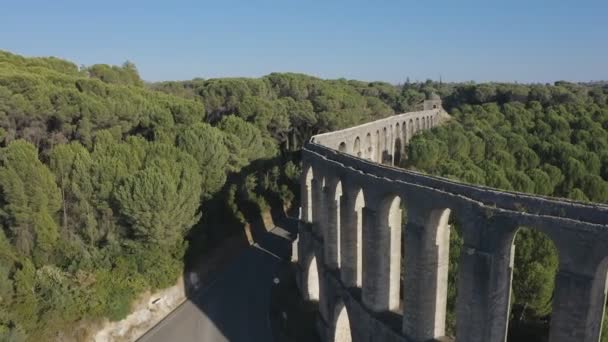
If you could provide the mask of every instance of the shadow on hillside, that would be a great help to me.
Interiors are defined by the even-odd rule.
[[[247,194],[246,188],[247,176],[258,174],[256,182],[259,189],[264,173],[260,170],[268,170],[275,166],[281,167],[284,163],[290,160],[297,162],[300,154],[292,153],[287,155],[265,160],[256,160],[236,173],[230,174],[222,189],[202,204],[203,210],[201,221],[191,229],[187,238],[189,245],[184,257],[185,271],[196,268],[199,262],[204,261],[204,256],[220,246],[227,240],[241,240],[244,244],[248,244],[248,234],[250,241],[256,242],[262,238],[269,229],[275,225],[296,230],[298,225],[288,217],[297,217],[298,204],[289,205],[283,202],[275,192],[258,190],[256,193],[257,199]],[[295,200],[299,198],[299,185],[295,183],[289,185]],[[262,202],[267,203],[268,210],[263,210],[260,206],[258,198],[263,198]],[[285,179],[281,181],[288,183]]]
[[[298,160],[295,154],[272,159],[255,161],[237,173],[230,175],[223,189],[203,204],[204,211],[200,221],[191,231],[187,238],[189,244],[184,257],[184,287],[188,302],[175,312],[172,318],[159,327],[153,336],[147,336],[146,341],[178,340],[183,341],[273,341],[269,310],[271,290],[275,285],[275,277],[280,279],[279,269],[290,261],[292,240],[297,232],[297,220],[292,218],[297,206],[284,203],[276,191],[260,188],[261,179],[257,179],[256,192],[248,191],[248,176],[255,174],[262,179],[264,171],[276,166],[280,167],[288,160]],[[299,198],[299,184],[289,184],[295,199]]]

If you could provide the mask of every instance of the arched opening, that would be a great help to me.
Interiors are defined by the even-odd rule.
[[[394,129],[392,124],[391,124],[388,129],[387,134],[387,148],[386,146],[387,152],[387,163],[392,166],[392,161],[394,153],[393,149],[394,147],[394,142],[393,144],[394,138]]]
[[[345,142],[341,142],[339,145],[338,150],[341,152],[345,153],[346,151],[346,144]]]
[[[401,157],[401,153],[402,143],[400,124],[398,122],[395,126],[393,136],[393,165],[399,165],[397,160],[398,158],[400,162]],[[399,141],[398,147],[397,145],[397,141]]]
[[[385,151],[387,150],[387,145],[388,147],[387,140],[388,138],[387,133],[387,129],[385,126],[382,131],[382,150]]]
[[[371,133],[368,132],[365,139],[365,147],[366,145],[365,152],[365,156],[363,156],[367,159],[373,159],[373,152],[374,154],[373,147]]]
[[[535,229],[520,227],[514,236],[512,251],[514,249],[511,291],[511,306],[507,341],[542,341],[548,339],[552,308],[552,302],[555,286],[555,277],[557,272],[559,260],[557,248],[551,239],[544,233]]]
[[[416,132],[419,132],[421,128],[420,125],[420,119],[418,118],[415,119],[416,125]]]
[[[362,236],[363,226],[363,209],[365,206],[364,196],[361,188],[357,193],[355,201],[355,213],[356,225],[355,223],[356,230],[356,234],[355,265],[355,284],[358,288],[362,286],[362,281],[363,249],[363,240]]]
[[[402,130],[401,135],[400,135],[402,139],[402,143],[405,145],[406,144],[408,140],[407,139],[407,128],[405,120],[402,124]]]
[[[389,149],[387,129],[388,128],[384,127],[382,133],[382,148],[381,157],[379,162],[383,164],[386,162],[388,155],[388,149]]]
[[[378,215],[379,221],[379,228],[383,233],[383,239],[382,248],[386,248],[385,252],[388,258],[387,263],[384,267],[388,274],[388,278],[385,285],[387,298],[387,309],[393,311],[398,311],[400,306],[401,272],[401,260],[402,222],[401,197],[394,195],[390,195],[382,201]]]
[[[438,221],[437,237],[437,241],[443,241],[443,244],[438,245],[440,251],[439,256],[439,260],[447,260],[447,268],[442,269],[441,276],[441,281],[447,284],[447,293],[444,305],[445,319],[445,335],[454,338],[456,335],[457,322],[456,321],[456,302],[458,291],[458,276],[459,272],[458,263],[460,259],[463,242],[460,223],[457,216],[449,209],[445,209],[440,214]],[[446,238],[448,242],[446,246],[445,242]],[[447,227],[443,222],[447,222]],[[445,215],[448,215],[447,220]]]
[[[306,276],[307,282],[307,290],[305,298],[310,301],[318,301],[320,297],[319,296],[319,277],[316,258],[317,257],[313,256],[308,266],[307,277]]]
[[[406,246],[405,235],[403,232],[401,235],[401,255],[400,278],[400,286],[399,293],[400,303],[405,303],[405,277],[406,259],[405,250]],[[408,221],[407,208],[405,201],[401,202],[402,219],[402,230],[405,230]]]
[[[394,165],[396,166],[400,166],[402,161],[402,143],[401,138],[397,138],[395,139],[394,148]]]
[[[362,156],[360,140],[361,139],[357,136],[354,143],[353,150],[353,154],[356,156],[361,158]]]
[[[304,182],[302,182],[303,187],[302,192],[302,218],[305,222],[312,223],[312,189],[313,171],[312,167],[309,166],[304,174]]]
[[[347,310],[344,304],[340,302],[336,307],[334,315],[335,319],[335,324],[334,342],[352,342],[350,323]]]

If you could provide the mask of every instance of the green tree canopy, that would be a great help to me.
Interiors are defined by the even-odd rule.
[[[177,137],[177,146],[182,150],[188,153],[197,160],[202,179],[201,183],[203,197],[208,198],[219,190],[224,184],[226,180],[226,170],[228,169],[229,151],[225,144],[225,134],[219,129],[204,123],[198,123],[187,128],[179,133]]]
[[[153,143],[147,146],[145,160],[142,169],[126,177],[123,182],[116,190],[115,197],[119,205],[119,212],[131,225],[131,232],[134,239],[148,244],[171,247],[178,243],[188,229],[197,222],[199,215],[198,211],[201,194],[201,178],[197,162],[188,154],[168,145]]]

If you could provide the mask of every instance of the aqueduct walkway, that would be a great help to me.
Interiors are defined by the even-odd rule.
[[[449,244],[449,217],[454,214],[460,223],[464,243],[460,258],[456,307],[457,341],[470,342],[506,341],[514,250],[514,236],[521,226],[541,231],[553,241],[559,253],[559,268],[556,276],[550,332],[550,342],[598,342],[605,302],[608,264],[608,206],[511,192],[460,183],[394,167],[399,162],[405,145],[414,134],[437,125],[445,113],[435,106],[425,106],[427,110],[402,114],[344,130],[314,136],[303,148],[302,204],[299,236],[294,246],[294,258],[297,262],[300,289],[306,299],[318,302],[320,312],[317,328],[324,341],[425,341],[445,336]],[[407,220],[402,220],[401,206],[407,208]]]

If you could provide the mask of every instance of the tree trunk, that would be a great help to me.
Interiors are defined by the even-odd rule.
[[[65,198],[65,191],[63,185],[61,188],[62,203],[63,211],[63,223],[64,233],[67,237],[68,229],[68,224],[67,207],[67,202]]]

